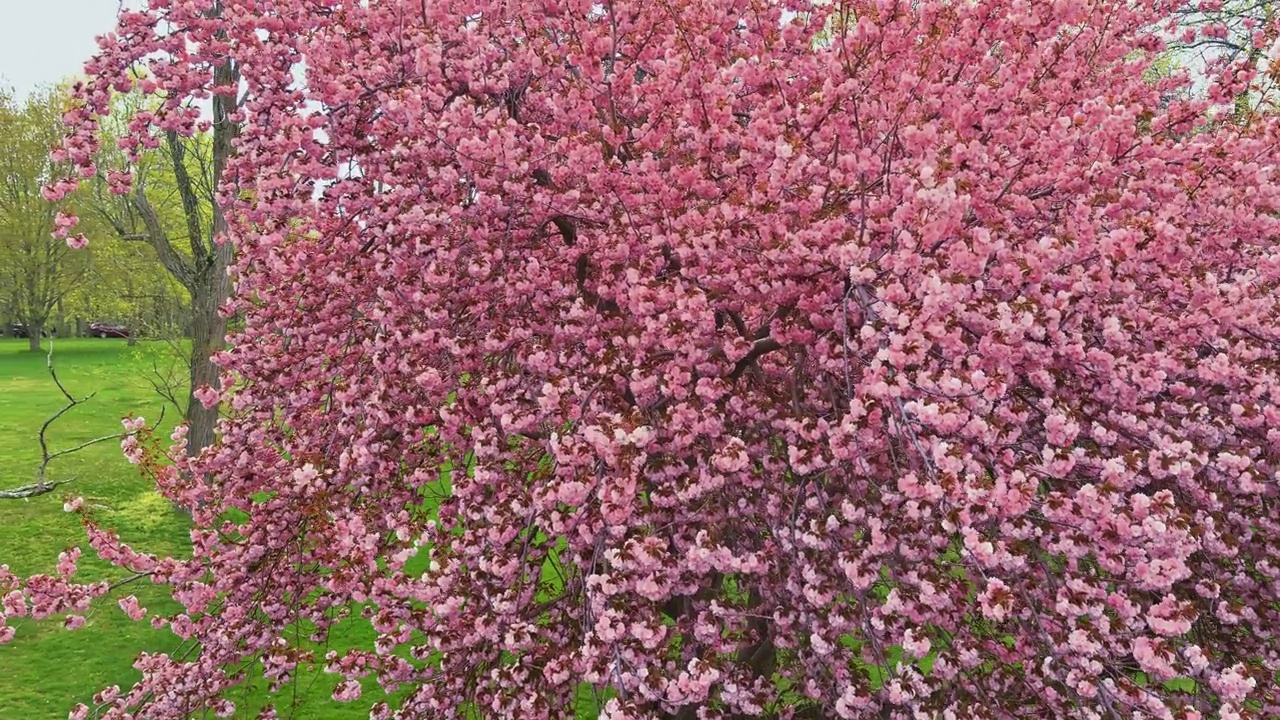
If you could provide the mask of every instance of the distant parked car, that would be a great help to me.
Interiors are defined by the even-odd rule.
[[[89,333],[91,337],[108,338],[126,338],[130,337],[131,333],[130,329],[125,326],[111,323],[96,322],[89,325]]]
[[[15,322],[10,324],[8,331],[8,335],[13,338],[27,338],[29,334],[26,325],[22,323]]]

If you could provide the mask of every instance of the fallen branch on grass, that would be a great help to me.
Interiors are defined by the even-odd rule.
[[[0,499],[26,499],[46,494],[54,491],[57,487],[72,481],[70,480],[65,480],[61,481],[41,481],[13,488],[5,489],[0,489]]]
[[[101,436],[61,450],[50,451],[47,436],[48,429],[56,420],[73,408],[88,401],[95,396],[95,392],[78,399],[69,392],[58,377],[53,362],[53,342],[51,339],[46,361],[46,367],[55,384],[67,402],[56,412],[43,422],[38,434],[38,439],[41,451],[41,461],[36,471],[36,482],[14,488],[0,489],[0,499],[28,499],[50,493],[59,487],[76,480],[72,478],[61,480],[50,480],[46,478],[48,466],[56,458],[77,452],[93,445],[110,440],[118,440],[129,434],[124,432]],[[159,419],[156,425],[163,421],[164,407],[162,406]]]

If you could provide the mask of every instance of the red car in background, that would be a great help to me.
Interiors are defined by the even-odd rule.
[[[128,338],[132,334],[129,328],[124,326],[110,323],[96,322],[89,325],[89,334],[91,337],[108,338]]]

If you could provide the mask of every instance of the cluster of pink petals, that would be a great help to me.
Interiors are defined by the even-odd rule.
[[[221,197],[234,221],[236,300],[246,327],[218,359],[231,392],[219,444],[190,465],[164,466],[142,426],[127,427],[126,452],[195,516],[191,559],[147,557],[90,523],[91,544],[107,560],[172,586],[185,611],[153,620],[200,644],[198,657],[143,655],[137,685],[100,697],[103,717],[182,718],[203,708],[223,713],[250,660],[278,687],[315,663],[337,676],[336,700],[370,703],[372,717],[562,717],[590,685],[605,717],[1260,718],[1280,716],[1280,486],[1280,173],[1280,118],[1232,113],[1242,92],[1266,97],[1270,79],[1241,64],[1211,63],[1202,77],[1146,73],[1164,38],[1181,34],[1172,4],[1154,0],[753,2],[280,2],[167,0],[124,15],[90,69],[64,153],[80,168],[93,167],[96,118],[144,57],[156,109],[138,118],[121,147],[136,155],[168,132],[195,133],[203,121],[186,99],[241,91],[243,125]],[[0,589],[48,612],[79,609],[65,580],[0,579]],[[370,646],[315,657],[338,623],[370,623]],[[213,86],[213,69],[231,57],[240,62],[241,88]],[[1278,28],[1258,27],[1252,42],[1268,48]],[[391,704],[369,689],[408,689]]]

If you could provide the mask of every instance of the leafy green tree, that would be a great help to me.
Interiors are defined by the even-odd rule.
[[[90,246],[91,265],[88,279],[68,300],[68,306],[81,317],[112,321],[128,326],[133,332],[132,337],[168,340],[181,338],[188,324],[189,302],[186,290],[168,274],[149,247],[138,243],[104,240]],[[110,237],[110,231],[102,231],[101,237]]]
[[[63,130],[60,120],[64,103],[63,95],[53,87],[34,94],[24,102],[19,102],[10,92],[0,91],[0,301],[9,310],[12,321],[26,325],[31,351],[41,350],[41,338],[62,302],[84,282],[91,262],[88,256],[72,252],[65,241],[53,237],[50,232],[59,221],[59,212],[81,199],[81,192],[52,204],[41,195],[41,184],[68,172],[50,159],[49,152],[60,140]]]

